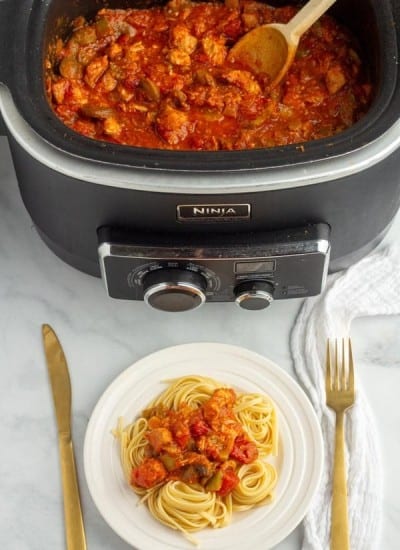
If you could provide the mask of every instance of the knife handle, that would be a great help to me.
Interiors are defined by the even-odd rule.
[[[67,550],[86,550],[86,543],[80,499],[75,463],[73,447],[71,438],[59,435],[59,445],[63,491],[64,508],[66,543]]]

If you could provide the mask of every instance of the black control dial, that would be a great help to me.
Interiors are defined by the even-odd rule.
[[[271,282],[263,281],[246,281],[239,284],[235,289],[236,303],[242,308],[250,310],[260,310],[269,306],[273,300],[274,286]]]
[[[200,306],[205,302],[206,298],[205,292],[207,287],[207,281],[200,273],[178,268],[163,268],[150,272],[145,275],[143,280],[144,296],[145,302],[157,309],[172,312],[179,312],[194,309]]]

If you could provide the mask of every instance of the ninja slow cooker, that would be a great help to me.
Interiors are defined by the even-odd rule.
[[[246,309],[261,309],[275,300],[319,294],[328,272],[346,268],[373,249],[382,240],[400,204],[400,85],[398,73],[400,6],[396,0],[339,0],[330,12],[357,36],[369,66],[375,92],[373,103],[365,116],[351,128],[332,137],[296,145],[241,151],[174,151],[137,148],[92,140],[70,130],[59,121],[48,104],[44,83],[44,60],[49,42],[68,28],[69,22],[79,15],[92,15],[103,5],[113,8],[149,6],[145,2],[85,0],[0,0],[0,107],[11,150],[22,199],[41,237],[52,251],[70,265],[93,276],[103,276],[109,296],[120,299],[143,300],[157,308],[172,311],[192,309],[206,302],[235,302]]]

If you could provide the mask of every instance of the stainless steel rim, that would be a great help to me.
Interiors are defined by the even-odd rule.
[[[270,305],[273,301],[273,298],[269,292],[261,290],[252,290],[241,293],[235,300],[235,302],[239,307],[242,302],[248,300],[246,299],[261,298],[266,300],[264,301],[269,302]]]
[[[378,139],[362,148],[347,155],[345,160],[341,157],[315,161],[304,166],[290,166],[267,170],[218,173],[213,174],[184,172],[176,172],[165,170],[145,170],[113,165],[98,165],[92,161],[75,157],[55,148],[38,136],[19,114],[9,91],[4,85],[0,85],[0,108],[5,124],[13,137],[25,151],[42,164],[55,171],[75,179],[106,186],[144,191],[164,193],[197,194],[246,193],[302,187],[347,177],[367,169],[382,161],[400,146],[400,119]]]
[[[192,310],[196,309],[205,303],[206,299],[205,293],[195,285],[190,283],[182,282],[174,283],[176,282],[163,282],[152,285],[148,288],[144,294],[144,299],[145,303],[152,307],[153,307],[149,302],[149,298],[155,294],[161,291],[168,290],[186,290],[200,298],[200,303],[192,308]]]

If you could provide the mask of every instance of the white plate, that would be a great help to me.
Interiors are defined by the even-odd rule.
[[[207,529],[194,534],[200,545],[200,550],[242,550],[246,548],[267,550],[282,541],[301,521],[319,484],[323,460],[323,445],[319,424],[308,398],[296,382],[284,371],[266,358],[242,348],[214,343],[196,343],[167,348],[141,359],[116,378],[100,399],[93,412],[87,428],[84,449],[84,467],[90,493],[103,518],[120,537],[139,550],[186,550],[195,548],[180,533],[162,525],[153,518],[145,505],[137,506],[138,498],[125,482],[120,462],[117,443],[111,434],[119,416],[123,416],[126,422],[132,421],[150,401],[166,387],[163,380],[190,374],[210,376],[241,391],[267,393],[274,401],[277,408],[280,434],[279,439],[279,455],[275,462],[279,477],[273,503],[244,512],[236,512],[230,526],[219,529]]]

